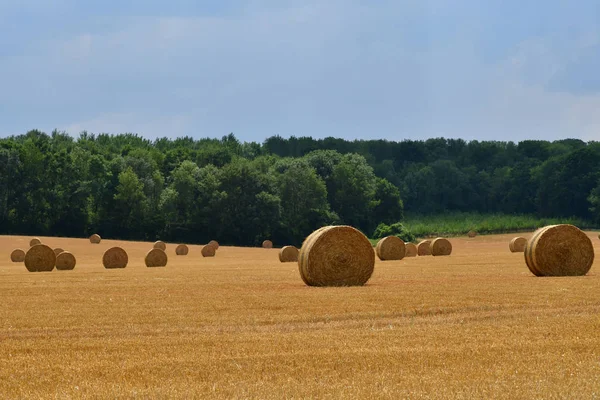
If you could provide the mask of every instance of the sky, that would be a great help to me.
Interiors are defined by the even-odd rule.
[[[0,137],[24,133],[31,129],[66,131],[76,137],[83,130],[94,133],[136,133],[151,139],[159,137],[220,137],[232,132],[241,140],[261,142],[272,135],[401,140],[449,137],[471,140],[507,140],[579,138],[585,140],[600,140],[600,2],[596,0],[371,0],[170,0],[90,1],[71,0],[0,0]]]

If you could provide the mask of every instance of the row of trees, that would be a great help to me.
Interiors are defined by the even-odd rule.
[[[84,132],[76,139],[58,131],[48,135],[35,130],[23,135],[0,139],[0,233],[45,234],[80,236],[95,232],[111,237],[138,239],[160,238],[190,242],[204,242],[215,237],[226,243],[255,244],[268,237],[280,243],[298,243],[314,229],[324,224],[343,223],[357,226],[370,235],[379,223],[391,224],[402,219],[404,205],[407,212],[423,214],[463,211],[533,214],[545,217],[577,217],[600,222],[600,143],[570,139],[558,141],[485,142],[438,138],[424,141],[347,141],[342,139],[282,138],[274,135],[263,143],[241,143],[231,134],[220,139],[165,138],[151,141],[136,135],[92,135]]]

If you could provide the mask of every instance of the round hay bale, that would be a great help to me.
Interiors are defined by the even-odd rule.
[[[417,252],[419,256],[424,256],[431,255],[431,251],[430,247],[431,243],[431,240],[424,240],[420,242],[419,242],[417,246]]]
[[[268,240],[264,240],[266,241],[263,241],[262,246],[264,248],[269,249],[273,248],[273,244],[272,241]]]
[[[535,276],[581,276],[587,274],[594,262],[594,249],[591,241],[585,233],[573,225],[562,224],[548,226],[536,231],[528,241],[525,251],[525,260],[528,267]]]
[[[472,230],[468,232],[468,236],[469,238],[473,238],[477,236],[479,234],[476,231]]]
[[[13,250],[10,257],[12,262],[23,262],[25,258],[25,251],[21,249],[17,249]]]
[[[527,239],[523,237],[514,237],[509,243],[509,247],[510,251],[514,253],[519,252],[524,252],[527,244]]]
[[[90,236],[89,239],[92,244],[99,244],[101,242],[101,238],[100,235],[96,234],[94,234]]]
[[[299,251],[296,247],[292,246],[285,246],[280,250],[279,254],[279,258],[280,262],[284,263],[285,262],[296,262],[298,261],[298,257]]]
[[[26,267],[28,271],[33,272],[48,272],[53,270],[55,266],[56,260],[56,256],[53,250],[49,246],[41,244],[39,244],[31,247],[27,252],[25,256],[24,262]]]
[[[201,249],[201,253],[203,257],[214,257],[216,253],[216,249],[214,246],[210,245],[206,245]]]
[[[162,241],[159,240],[154,243],[153,248],[163,250],[161,251],[166,251],[166,244]]]
[[[181,244],[177,246],[175,250],[176,255],[181,255],[183,256],[188,255],[189,250],[188,246],[184,244]]]
[[[32,238],[30,241],[30,247],[34,247],[33,246],[41,244],[41,240],[38,238]]]
[[[153,248],[146,254],[145,259],[145,263],[147,267],[164,267],[167,265],[168,259],[166,252],[162,250],[157,248]]]
[[[418,251],[417,247],[414,243],[408,242],[406,243],[405,244],[405,249],[406,249],[405,253],[405,257],[416,257],[418,253]]]
[[[65,251],[59,254],[56,258],[56,269],[59,270],[72,270],[74,269],[76,264],[76,259],[75,257],[72,253]]]
[[[375,263],[375,252],[367,237],[360,231],[350,226],[329,226],[318,229],[306,238],[299,253],[299,269],[302,280],[309,286],[360,286],[365,284],[372,275]]]
[[[56,248],[52,250],[54,251],[54,252],[56,256],[57,256],[63,252],[65,251],[61,248]]]
[[[107,269],[126,268],[128,261],[128,256],[125,250],[119,247],[114,247],[109,249],[104,253],[102,261],[105,268]]]
[[[436,238],[431,242],[430,246],[431,256],[449,256],[452,252],[452,245],[450,241],[444,238]]]
[[[383,261],[390,260],[400,260],[404,258],[406,253],[406,246],[402,239],[401,239],[396,236],[389,236],[379,240],[376,246],[376,253],[379,259]]]
[[[214,249],[217,250],[219,249],[219,243],[217,241],[213,240],[212,240],[207,244],[212,246],[216,248]]]

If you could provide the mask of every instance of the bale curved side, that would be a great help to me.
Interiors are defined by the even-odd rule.
[[[263,240],[262,247],[268,249],[269,249],[273,248],[273,244],[271,240],[265,240],[264,242]]]
[[[473,238],[477,236],[479,234],[476,231],[472,230],[468,232],[468,236],[469,238]]]
[[[207,244],[213,246],[217,251],[219,248],[219,244],[216,240],[212,240]]]
[[[92,234],[89,238],[90,242],[93,244],[99,244],[101,241],[101,239],[100,235],[96,234]]]
[[[524,252],[527,244],[527,239],[523,237],[514,237],[509,243],[509,250],[514,253],[519,252]]]

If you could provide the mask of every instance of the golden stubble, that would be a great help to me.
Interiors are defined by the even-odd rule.
[[[152,244],[105,240],[94,246],[86,239],[40,238],[50,246],[66,248],[78,258],[75,270],[30,274],[22,264],[10,262],[10,251],[27,245],[28,237],[0,236],[0,398],[396,398],[503,398],[507,399],[592,398],[600,393],[600,284],[595,264],[586,277],[535,278],[527,268],[521,253],[510,253],[507,244],[514,235],[452,239],[453,251],[450,257],[420,257],[384,262],[377,260],[374,274],[365,287],[319,288],[304,286],[295,263],[280,264],[277,249],[221,247],[214,258],[201,257],[201,247],[191,245],[187,257],[175,257],[175,245],[168,244],[169,264],[164,268],[146,268],[143,258]],[[102,265],[103,251],[114,246],[124,247],[130,256],[126,269],[106,270]]]

